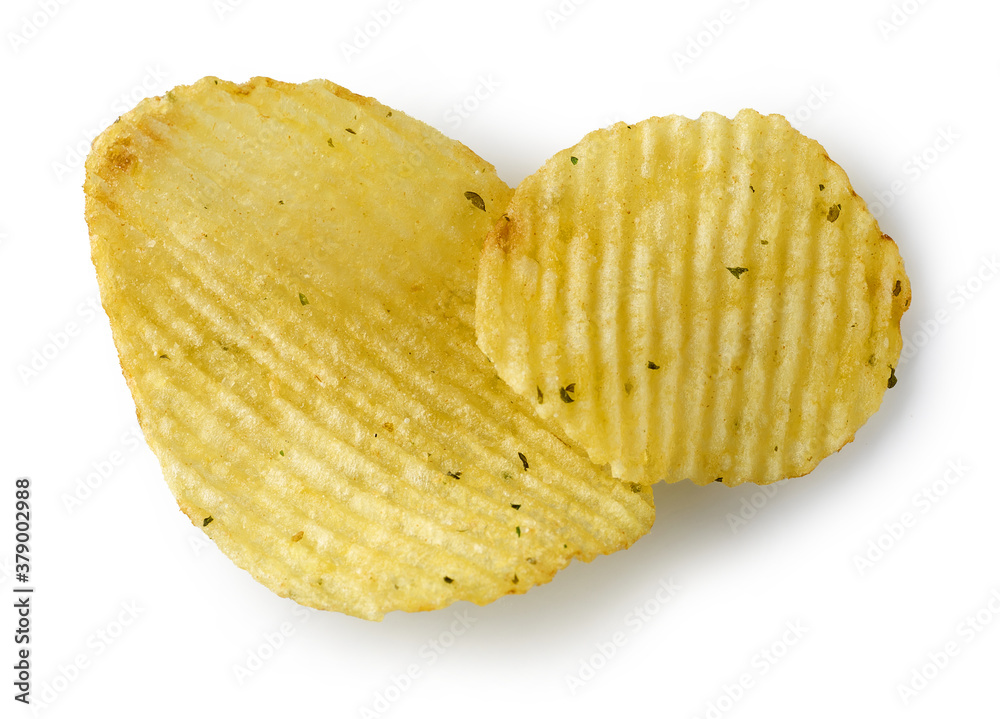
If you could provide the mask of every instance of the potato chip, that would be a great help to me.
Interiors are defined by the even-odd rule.
[[[512,195],[490,164],[421,122],[323,80],[294,85],[258,78],[243,85],[208,78],[140,104],[98,138],[87,164],[87,215],[102,297],[143,430],[183,511],[237,564],[274,592],[310,606],[377,620],[390,610],[429,610],[463,599],[482,604],[547,581],[573,558],[585,560],[626,547],[650,529],[654,514],[649,489],[621,484],[556,435],[499,378],[474,343],[475,280],[481,241]]]
[[[744,110],[733,121],[710,112],[695,121],[673,115],[597,131],[552,158],[517,188],[510,207],[486,240],[480,267],[476,322],[478,341],[501,375],[521,395],[534,401],[540,416],[553,419],[600,464],[609,463],[614,475],[631,482],[680,481],[764,484],[810,472],[822,458],[840,449],[879,406],[884,391],[895,383],[894,367],[901,349],[900,318],[911,300],[909,283],[895,243],[882,232],[844,173],[816,142],[798,133],[783,117]]]

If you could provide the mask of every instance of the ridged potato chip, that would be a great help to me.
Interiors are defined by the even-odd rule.
[[[764,484],[810,472],[825,456],[840,449],[879,406],[885,390],[895,384],[894,368],[901,349],[900,318],[910,302],[910,288],[896,244],[882,232],[844,173],[818,143],[803,136],[782,117],[743,110],[732,120],[710,112],[695,120],[672,116],[597,131],[555,156],[519,186],[510,205],[484,245],[478,284],[476,323],[478,341],[503,378],[544,417],[553,419],[600,464],[609,463],[614,476],[633,482],[680,481]]]
[[[243,86],[210,77],[142,103],[97,138],[87,164],[86,212],[103,301],[142,428],[182,509],[233,561],[278,594],[311,606],[378,620],[389,610],[426,611],[463,599],[482,604],[547,581],[573,558],[585,560],[626,547],[648,530],[654,517],[650,490],[620,483],[555,434],[498,377],[475,343],[473,322],[477,264],[482,240],[512,195],[490,164],[421,122],[323,80],[293,85],[258,77]]]

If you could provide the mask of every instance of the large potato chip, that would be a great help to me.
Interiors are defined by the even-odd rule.
[[[479,277],[476,324],[479,344],[494,362],[501,377],[587,449],[592,459],[627,481],[769,482],[810,472],[822,458],[841,448],[878,407],[884,391],[895,383],[894,367],[901,349],[900,318],[910,302],[910,287],[895,243],[881,231],[843,172],[816,142],[795,131],[783,117],[744,110],[733,120],[709,112],[696,121],[672,116],[597,131],[555,156],[517,188],[513,201],[485,243]]]
[[[325,81],[288,85],[260,77],[242,86],[209,78],[142,103],[98,138],[87,164],[87,214],[102,297],[143,430],[183,511],[236,562],[273,591],[307,605],[377,620],[390,610],[426,610],[462,599],[481,604],[547,581],[573,558],[585,560],[628,546],[650,528],[654,514],[649,489],[619,483],[558,437],[497,376],[473,337],[475,280],[481,241],[512,195],[489,163],[426,125]]]

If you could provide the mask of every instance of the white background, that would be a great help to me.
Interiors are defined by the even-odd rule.
[[[0,273],[2,408],[0,575],[0,716],[31,715],[13,701],[13,481],[18,474],[33,478],[33,693],[52,717],[298,716],[321,717],[802,717],[995,717],[1000,715],[1000,546],[997,408],[1000,289],[996,211],[1000,51],[994,38],[1000,12],[995,2],[912,0],[647,2],[610,0],[484,3],[450,0],[335,2],[64,0],[5,0],[0,15]],[[210,74],[241,82],[256,74],[294,82],[322,76],[420,118],[472,147],[514,185],[552,154],[611,121],[714,110],[731,115],[744,106],[790,115],[842,165],[900,246],[913,287],[913,304],[902,325],[908,353],[880,410],[848,446],[809,475],[768,489],[659,485],[657,526],[630,550],[564,571],[550,584],[482,608],[464,605],[418,615],[391,614],[382,624],[303,609],[273,595],[232,564],[180,514],[149,449],[132,434],[136,421],[98,296],[83,214],[82,159],[93,136],[139,98]],[[460,636],[450,633],[458,615],[472,626]],[[412,664],[420,676],[398,681]]]

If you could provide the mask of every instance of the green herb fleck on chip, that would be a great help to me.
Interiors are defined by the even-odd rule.
[[[465,198],[470,201],[473,206],[485,212],[485,203],[481,196],[474,192],[470,191],[466,191],[464,194]]]
[[[203,520],[203,527],[208,525],[209,524],[213,521],[214,521],[214,517],[210,515]]]
[[[355,135],[357,134],[353,129],[349,128],[345,128],[346,132],[351,133],[349,134]]]
[[[575,393],[575,383],[571,383],[565,387],[560,388],[560,397],[564,403],[571,403],[575,401],[571,394]]]
[[[544,402],[544,395],[542,391],[539,386],[538,388],[536,385],[537,395],[537,400],[540,405]]]
[[[522,536],[521,535],[521,528],[518,526],[516,526],[516,532],[518,537]]]
[[[647,363],[647,367],[652,370],[656,370],[660,369],[660,366],[656,364],[652,361],[648,361]]]
[[[444,582],[450,584],[454,582],[454,581],[451,577],[447,576],[444,577]]]
[[[576,165],[578,162],[578,158],[574,156],[571,156],[570,160],[573,165]]]
[[[522,505],[521,504],[517,504],[511,503],[510,505],[513,509],[518,510],[519,510]]]
[[[888,381],[887,387],[890,389],[894,387],[897,383],[897,379],[895,373],[894,367],[890,367],[891,372]]]
[[[740,267],[727,267],[726,269],[735,276],[738,280],[742,274],[748,271],[748,268]]]
[[[528,461],[526,457],[522,452],[517,452],[518,456],[522,464],[525,471],[529,470],[529,465]]]
[[[456,471],[448,471],[447,475],[454,478],[455,479],[461,479],[462,472],[460,471],[454,472]]]
[[[827,219],[831,223],[836,221],[839,217],[841,212],[841,204],[831,206],[828,212]]]
[[[327,143],[332,149],[334,146],[334,144],[332,140],[332,136],[331,138],[328,138]]]
[[[303,293],[300,292],[299,295],[300,302],[303,306],[309,304],[308,300]]]

